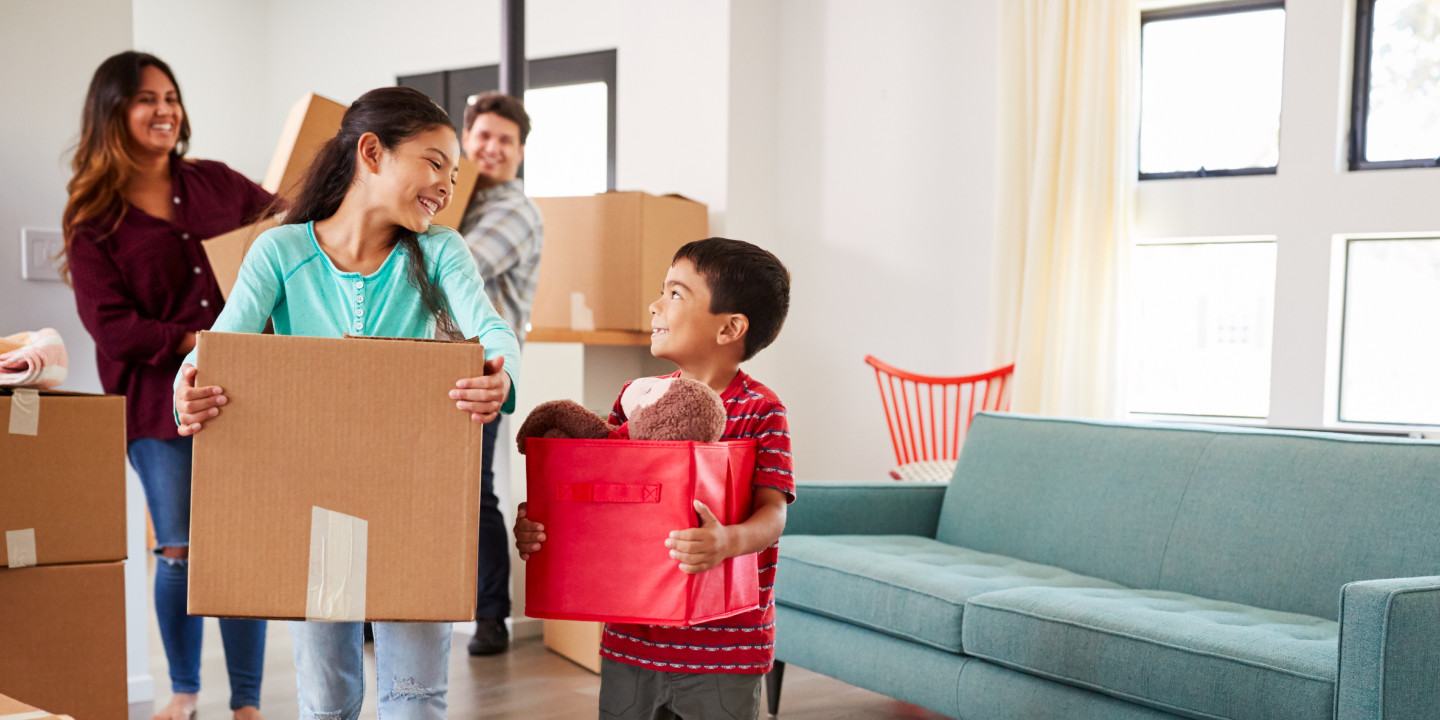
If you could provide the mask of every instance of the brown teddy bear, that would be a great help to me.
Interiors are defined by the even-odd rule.
[[[642,378],[631,382],[622,395],[621,405],[629,422],[616,427],[572,400],[551,401],[538,405],[527,417],[517,432],[517,446],[524,455],[526,439],[532,437],[593,439],[626,437],[638,440],[654,440],[716,442],[722,437],[727,417],[723,403],[713,389],[701,382],[682,378]]]

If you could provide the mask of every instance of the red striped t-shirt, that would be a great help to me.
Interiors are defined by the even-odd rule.
[[[607,623],[601,647],[602,655],[620,662],[667,672],[752,674],[769,672],[774,660],[774,587],[778,553],[778,542],[758,553],[759,608],[703,625],[685,627]],[[739,371],[721,396],[728,415],[723,439],[756,439],[757,449],[753,488],[769,487],[783,491],[791,502],[795,496],[790,439],[785,407],[771,390]],[[618,397],[609,420],[613,424],[626,422],[626,418]]]

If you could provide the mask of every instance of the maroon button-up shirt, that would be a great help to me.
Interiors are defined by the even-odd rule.
[[[113,216],[77,228],[68,256],[79,315],[96,343],[98,368],[105,393],[126,395],[127,439],[179,437],[173,415],[173,384],[183,357],[175,352],[185,334],[210,328],[222,308],[222,297],[200,242],[252,223],[271,202],[273,196],[236,171],[217,161],[171,159],[174,222],[159,219],[133,206],[127,209],[115,233],[102,237],[113,222]]]

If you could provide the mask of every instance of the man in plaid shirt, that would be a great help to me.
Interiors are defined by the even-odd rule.
[[[478,96],[465,108],[463,145],[466,155],[481,167],[476,192],[459,229],[478,264],[489,299],[523,344],[536,287],[543,239],[543,225],[538,207],[524,194],[523,181],[517,177],[531,123],[520,99],[493,91]],[[509,580],[509,547],[505,525],[494,489],[493,457],[498,433],[499,419],[484,426],[476,622],[476,633],[467,646],[471,656],[503,653],[508,647],[508,632],[503,621],[510,615]]]

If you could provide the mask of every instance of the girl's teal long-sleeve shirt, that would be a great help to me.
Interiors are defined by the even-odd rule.
[[[271,319],[277,335],[341,338],[344,334],[421,339],[434,338],[435,322],[421,301],[420,293],[408,282],[410,255],[397,245],[379,269],[370,275],[339,271],[318,245],[312,223],[281,225],[260,234],[246,255],[228,301],[211,329],[220,332],[260,333]],[[476,262],[458,232],[434,224],[418,237],[428,274],[447,298],[454,321],[466,337],[478,337],[488,360],[501,356],[511,379],[511,391],[502,408],[503,413],[513,413],[520,347],[513,331],[488,301]],[[183,362],[195,364],[194,349]]]

